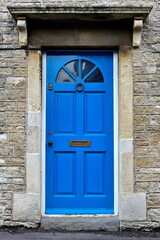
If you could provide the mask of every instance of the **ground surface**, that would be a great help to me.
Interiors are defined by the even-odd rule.
[[[127,240],[137,240],[135,239],[144,240],[160,240],[160,232],[152,232],[148,233],[138,232],[118,232],[98,233],[81,233],[83,232],[77,233],[69,233],[49,232],[50,231],[45,232],[41,230],[27,230],[21,229],[17,230],[9,229],[1,229],[0,232],[0,240],[73,240],[116,240],[120,239]]]

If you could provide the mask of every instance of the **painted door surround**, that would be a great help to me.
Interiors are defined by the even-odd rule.
[[[46,214],[63,213],[71,214],[84,213],[105,213],[114,214],[114,178],[113,173],[114,169],[113,140],[113,51],[90,51],[68,52],[56,51],[47,53],[46,94],[46,176]]]

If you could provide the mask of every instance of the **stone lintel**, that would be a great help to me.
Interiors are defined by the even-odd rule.
[[[21,5],[15,6],[8,6],[8,8],[14,19],[16,19],[19,17],[24,16],[24,17],[32,19],[32,18],[42,20],[56,20],[71,19],[69,18],[76,19],[80,19],[85,17],[86,19],[90,20],[99,21],[97,20],[103,21],[123,19],[129,19],[140,16],[145,20],[152,8],[152,6],[150,5],[128,5],[124,6],[118,5],[110,5],[97,3],[87,4],[79,4],[71,3],[70,5],[63,3],[56,4],[56,3],[51,6],[48,5],[44,7],[36,6],[25,6]]]

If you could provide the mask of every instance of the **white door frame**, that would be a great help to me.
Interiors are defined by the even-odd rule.
[[[118,201],[119,197],[118,196],[119,191],[118,184],[119,186],[118,177],[118,172],[119,167],[118,160],[118,55],[117,51],[113,51],[113,92],[114,112],[114,162],[114,215],[118,215]],[[42,165],[41,172],[41,184],[42,188],[41,195],[41,213],[43,217],[43,215],[47,215],[49,214],[45,214],[45,188],[46,184],[45,177],[45,160],[46,156],[45,151],[46,151],[45,147],[46,143],[46,52],[44,52],[42,56],[42,131],[41,154],[42,162],[41,167]]]

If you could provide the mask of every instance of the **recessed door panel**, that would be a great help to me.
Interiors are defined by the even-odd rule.
[[[55,165],[54,169],[55,183],[55,194],[58,195],[64,195],[68,194],[73,195],[75,194],[75,175],[76,171],[75,160],[75,153],[61,152],[57,153],[55,153]]]
[[[76,111],[75,104],[75,93],[64,93],[60,92],[62,93],[55,93],[55,112],[54,114],[56,123],[55,126],[55,132],[60,133],[74,133],[75,131],[75,121],[76,121],[75,117]]]
[[[79,51],[65,52],[57,51],[57,52],[47,52],[47,60],[46,121],[46,214],[83,214],[114,213],[114,207],[113,154],[113,51]]]
[[[105,153],[101,152],[98,153],[94,152],[87,153],[89,152],[85,153],[85,165],[84,169],[85,183],[85,194],[94,195],[104,194],[104,184],[105,180],[106,180],[104,175],[105,163]]]
[[[103,133],[104,131],[104,117],[105,113],[104,102],[104,95],[106,94],[99,92],[101,93],[86,93],[85,96],[85,103],[84,101],[85,109],[85,128],[86,134],[89,133]]]

